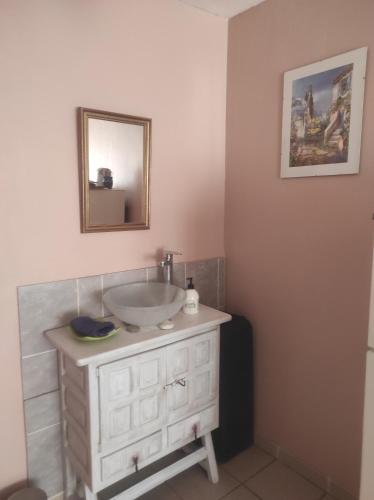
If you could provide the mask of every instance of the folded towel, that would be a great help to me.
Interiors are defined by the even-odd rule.
[[[70,325],[76,334],[81,337],[104,337],[108,335],[115,327],[114,323],[107,321],[97,321],[87,316],[80,316],[70,321]]]

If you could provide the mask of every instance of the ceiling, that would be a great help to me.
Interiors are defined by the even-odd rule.
[[[232,17],[260,3],[265,0],[179,0],[185,3],[208,12],[212,14],[228,18]]]

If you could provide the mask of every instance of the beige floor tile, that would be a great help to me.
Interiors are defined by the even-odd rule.
[[[259,500],[257,496],[256,496],[243,486],[241,486],[232,491],[229,495],[225,496],[223,500]]]
[[[197,465],[171,479],[168,483],[173,490],[184,500],[218,500],[230,492],[240,484],[220,467],[219,469],[219,482],[214,484],[209,481],[206,473],[201,467]]]
[[[326,491],[327,487],[327,478],[321,474],[315,471],[310,467],[301,462],[291,454],[281,448],[279,457],[279,461],[290,468],[303,477],[321,489],[321,490]]]
[[[140,497],[139,496],[139,500],[179,500],[179,498],[177,494],[166,484],[162,484],[162,485],[150,491],[146,494]]]
[[[278,462],[274,462],[265,469],[247,481],[246,486],[263,500],[319,500],[324,492],[315,486],[284,465]]]
[[[274,461],[274,458],[265,452],[256,447],[251,447],[238,455],[222,466],[227,472],[241,482],[243,482],[247,480],[262,469]]]

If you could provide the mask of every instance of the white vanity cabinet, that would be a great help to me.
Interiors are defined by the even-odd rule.
[[[176,316],[174,329],[167,331],[156,328],[149,328],[137,333],[130,333],[123,329],[114,337],[101,342],[89,343],[77,341],[67,327],[47,332],[48,339],[56,346],[59,354],[65,452],[67,465],[65,490],[66,499],[71,492],[68,487],[77,476],[84,483],[86,499],[96,499],[99,491],[202,436],[203,446],[174,463],[113,497],[122,500],[135,498],[196,463],[206,461],[209,476],[212,481],[218,481],[218,476],[210,433],[218,424],[219,346],[219,325],[230,319],[229,315],[202,305],[200,312],[194,316],[188,316],[181,312]]]

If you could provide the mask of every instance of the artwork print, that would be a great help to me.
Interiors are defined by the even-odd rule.
[[[359,151],[361,131],[364,76],[366,56],[366,49],[361,49],[317,63],[285,73],[282,158],[282,177],[294,177],[314,175],[330,175],[346,173],[357,173],[359,166]]]
[[[347,162],[348,157],[348,151],[350,124],[351,98],[351,85],[353,64],[341,67],[294,81],[292,87],[292,105],[290,149],[290,167],[297,167],[307,165],[339,163]]]

